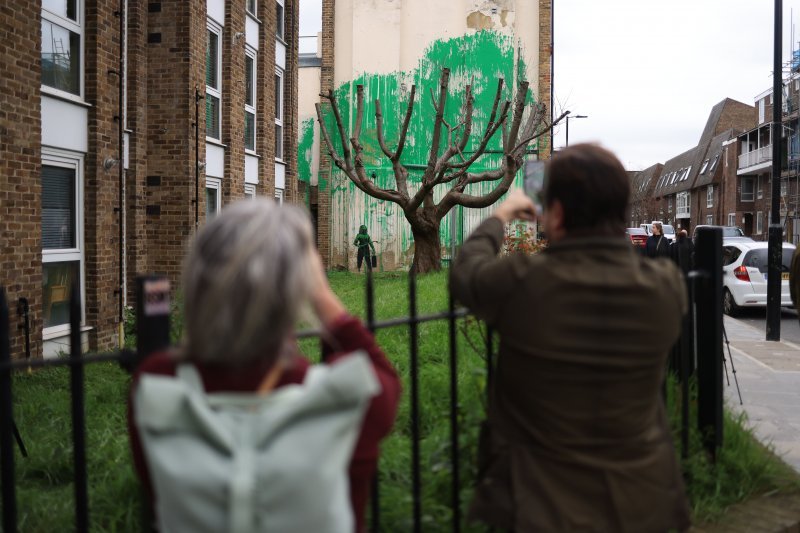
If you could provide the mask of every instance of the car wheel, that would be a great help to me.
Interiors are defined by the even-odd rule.
[[[736,316],[739,312],[740,308],[736,303],[730,291],[726,288],[723,295],[723,312],[728,315],[732,317]]]

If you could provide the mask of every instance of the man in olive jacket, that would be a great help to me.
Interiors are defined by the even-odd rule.
[[[550,247],[538,255],[498,257],[506,224],[514,219],[533,220],[538,216],[529,198],[517,190],[464,243],[450,273],[452,294],[500,332],[501,344],[489,405],[490,446],[470,510],[471,518],[518,532],[541,531],[654,532],[689,528],[689,509],[661,395],[668,351],[679,335],[682,317],[688,305],[680,271],[668,259],[645,259],[628,244],[624,234],[630,182],[615,155],[595,145],[575,145],[556,154],[548,164],[543,221]]]

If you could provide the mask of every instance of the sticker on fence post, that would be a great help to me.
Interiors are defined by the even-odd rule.
[[[143,286],[144,305],[143,311],[145,316],[152,316],[169,315],[170,309],[170,283],[168,279],[153,279],[145,280]]]

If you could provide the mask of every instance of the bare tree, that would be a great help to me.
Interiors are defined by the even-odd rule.
[[[545,105],[541,104],[526,105],[528,82],[520,83],[513,105],[507,100],[500,104],[505,80],[499,79],[489,118],[476,149],[467,156],[464,151],[472,133],[474,99],[471,85],[467,85],[458,123],[452,125],[444,118],[451,70],[443,68],[440,76],[438,98],[431,92],[434,111],[433,134],[426,167],[417,190],[409,189],[408,170],[401,161],[414,105],[416,86],[412,86],[396,149],[390,150],[383,135],[383,116],[379,99],[375,100],[376,135],[381,151],[391,162],[395,180],[395,189],[378,188],[368,175],[363,163],[364,151],[360,139],[364,108],[364,93],[362,84],[357,86],[357,103],[354,129],[348,141],[340,112],[333,91],[320,95],[330,103],[342,150],[338,154],[325,123],[320,103],[316,105],[317,117],[326,147],[336,166],[343,171],[359,190],[377,199],[390,201],[400,205],[411,227],[415,245],[413,267],[420,273],[439,270],[441,265],[440,224],[443,217],[456,205],[472,208],[483,208],[491,205],[507,192],[523,162],[523,157],[530,142],[544,134],[564,117],[566,112],[551,124],[546,123]],[[470,167],[485,153],[490,142],[499,131],[502,137],[502,155],[500,168],[476,173],[470,172]],[[478,196],[464,192],[468,185],[492,181],[497,185],[488,193]],[[434,200],[434,187],[448,184],[449,190],[437,204]],[[511,111],[511,125],[506,124]],[[530,108],[524,121],[526,107]]]

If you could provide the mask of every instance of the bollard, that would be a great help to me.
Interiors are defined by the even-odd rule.
[[[696,289],[696,325],[698,404],[698,426],[702,436],[704,446],[712,458],[716,459],[716,451],[723,443],[723,397],[722,364],[723,358],[722,339],[722,231],[720,227],[698,228],[695,252],[697,269],[700,274]]]
[[[170,344],[170,281],[164,276],[150,275],[136,277],[136,327],[137,343],[136,366],[149,355],[157,351],[167,348]]]

